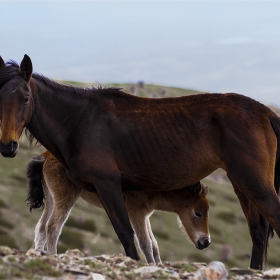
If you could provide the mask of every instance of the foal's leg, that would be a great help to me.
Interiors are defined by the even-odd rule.
[[[269,234],[269,226],[268,222],[264,219],[250,202],[243,193],[241,193],[237,186],[233,184],[235,192],[238,197],[243,211],[247,220],[253,244],[251,261],[250,268],[259,270],[263,270],[263,263],[266,258],[266,253],[268,244]]]
[[[162,262],[160,256],[159,247],[156,239],[155,238],[153,233],[152,230],[149,217],[152,215],[148,215],[146,219],[146,225],[149,235],[150,239],[152,243],[153,256],[156,263],[157,264],[161,264]]]
[[[129,212],[129,217],[132,225],[135,231],[139,246],[145,256],[147,263],[161,263],[154,259],[152,239],[150,237],[150,233],[149,231],[151,230],[149,220],[149,213],[143,209],[137,209]]]
[[[50,254],[57,254],[57,243],[62,230],[63,226],[67,219],[69,215],[71,210],[79,196],[81,191],[81,189],[73,185],[73,187],[70,185],[65,191],[61,192],[57,192],[53,191],[52,196],[53,194],[54,205],[53,210],[49,219],[46,226],[47,240],[47,249]],[[55,187],[59,190],[59,185]]]
[[[43,251],[44,250],[44,246],[46,242],[46,225],[49,218],[52,212],[53,208],[53,200],[51,195],[48,189],[44,183],[44,189],[46,198],[45,199],[45,207],[41,216],[35,228],[35,236],[34,241],[35,245],[35,249],[39,251]]]

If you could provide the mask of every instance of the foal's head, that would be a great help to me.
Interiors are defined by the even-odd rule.
[[[182,225],[191,241],[195,244],[196,248],[201,249],[207,248],[210,244],[211,241],[208,223],[209,209],[209,205],[208,201],[206,197],[208,193],[208,188],[199,182],[190,187],[188,187],[183,190],[179,190],[177,193],[178,195],[176,199],[178,203],[177,205],[176,212],[179,216],[178,222]]]
[[[19,67],[14,63],[9,63],[6,65],[0,56],[0,123],[1,127],[0,146],[0,153],[5,157],[13,157],[16,155],[18,148],[18,141],[25,126],[27,125],[31,118],[32,107],[30,102],[31,90],[30,83],[32,72],[32,63],[29,57],[25,55]]]

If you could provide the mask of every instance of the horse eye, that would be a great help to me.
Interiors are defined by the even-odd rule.
[[[198,217],[202,217],[202,214],[200,213],[201,212],[195,211],[195,216]]]

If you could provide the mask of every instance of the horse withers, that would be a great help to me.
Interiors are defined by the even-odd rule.
[[[96,191],[122,245],[126,254],[136,260],[140,260],[134,241],[134,232],[130,222],[123,197],[123,190],[130,190],[136,185],[140,190],[160,192],[177,190],[196,183],[219,168],[224,169],[231,181],[247,220],[253,245],[250,267],[261,270],[267,253],[268,240],[274,229],[280,238],[280,203],[278,195],[280,183],[280,119],[274,112],[264,105],[248,97],[234,93],[220,94],[202,94],[171,98],[162,98],[156,99],[133,96],[115,88],[81,88],[59,84],[41,75],[34,73],[30,57],[25,55],[19,66],[13,60],[6,64],[0,57],[0,118],[1,122],[0,153],[6,157],[14,157],[18,150],[18,141],[25,127],[29,133],[30,140],[35,139],[54,155],[65,168],[68,178],[79,187],[87,191]]]
[[[160,255],[158,245],[151,228],[149,218],[155,210],[174,212],[178,215],[178,221],[186,233],[189,238],[198,249],[203,249],[209,246],[210,242],[210,236],[208,224],[209,205],[206,197],[209,189],[199,182],[191,186],[178,190],[162,192],[146,191],[129,191],[123,192],[125,203],[130,220],[135,231],[139,246],[145,256],[148,263],[161,263]],[[100,208],[104,208],[97,194],[98,193],[85,191],[74,184],[70,181],[63,167],[52,154],[47,151],[41,155],[32,158],[27,167],[28,187],[28,198],[30,210],[44,206],[44,210],[40,219],[36,226],[34,242],[36,250],[43,251],[46,243],[47,247],[47,252],[53,254],[57,254],[57,244],[59,236],[70,212],[76,201],[80,197],[87,202]]]

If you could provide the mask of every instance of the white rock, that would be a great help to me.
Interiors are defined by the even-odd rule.
[[[205,280],[206,278],[206,268],[204,267],[199,268],[196,272],[192,273],[187,273],[190,275],[189,278],[189,279],[194,280],[203,280],[201,279]]]
[[[268,270],[262,273],[265,275],[270,276],[278,276],[276,275],[280,276],[280,268],[275,268]]]
[[[95,259],[99,260],[105,262],[103,261],[110,260],[116,256],[109,255],[103,254],[99,256],[94,256]]]
[[[156,266],[144,266],[136,269],[134,269],[134,273],[140,273],[144,274],[149,273],[153,273],[159,270],[160,270],[162,269]]]
[[[29,249],[26,253],[27,256],[41,256],[42,255],[41,251],[40,251],[33,249]]]
[[[212,261],[214,262],[209,263],[205,271],[206,275],[206,279],[209,280],[223,280],[227,279],[228,275],[228,273],[226,269],[224,264],[222,262],[216,261]]]
[[[92,280],[105,280],[105,276],[102,275],[97,273],[90,273],[90,275],[92,278]]]

